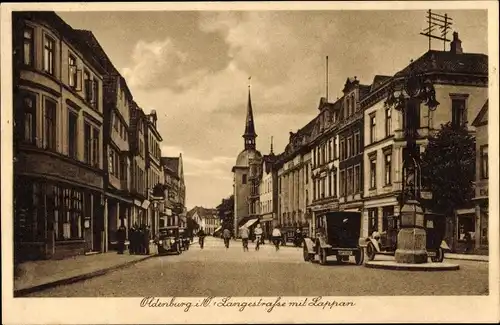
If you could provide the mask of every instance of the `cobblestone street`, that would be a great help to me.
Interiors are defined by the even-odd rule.
[[[250,242],[250,252],[243,252],[240,241],[232,241],[229,250],[224,249],[222,240],[207,236],[205,247],[202,251],[196,243],[189,250],[179,255],[156,257],[120,270],[114,271],[106,275],[66,286],[62,286],[31,294],[32,297],[93,297],[174,296],[340,296],[447,295],[488,295],[488,263],[473,261],[452,261],[460,265],[460,270],[441,272],[419,272],[395,271],[371,269],[351,263],[340,265],[333,259],[329,258],[328,265],[322,266],[315,263],[307,263],[302,260],[302,251],[298,248],[285,247],[277,251],[269,244],[262,246],[260,251],[256,251]],[[381,256],[376,259],[390,258]]]

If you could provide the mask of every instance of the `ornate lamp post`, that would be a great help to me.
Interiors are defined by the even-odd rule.
[[[418,264],[427,262],[426,239],[426,232],[424,226],[424,214],[420,204],[421,182],[421,174],[420,153],[416,144],[416,140],[418,136],[419,118],[418,111],[422,102],[433,112],[439,104],[436,100],[434,87],[431,82],[415,72],[412,59],[409,67],[409,71],[404,80],[402,87],[399,87],[397,96],[395,83],[390,86],[385,106],[394,108],[402,113],[403,119],[404,136],[406,143],[406,150],[403,155],[403,183],[402,190],[403,206],[400,213],[401,217],[401,227],[397,239],[397,249],[395,253],[397,263],[407,263]]]

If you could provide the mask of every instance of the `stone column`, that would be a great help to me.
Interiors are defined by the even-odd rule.
[[[397,249],[395,253],[396,262],[401,263],[417,264],[426,263],[428,258],[426,248],[426,231],[422,228],[417,228],[413,226],[424,226],[424,213],[418,202],[414,200],[408,200],[402,208],[401,211],[401,226],[404,227],[400,229],[397,238]]]

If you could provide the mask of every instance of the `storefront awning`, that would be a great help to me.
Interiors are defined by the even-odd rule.
[[[222,226],[220,226],[214,230],[214,234],[215,233],[221,230],[222,228]]]
[[[142,204],[142,208],[144,209],[148,209],[150,205],[151,202],[148,200],[144,200]]]
[[[254,218],[256,219],[251,219],[246,222],[245,224],[240,227],[240,229],[244,227],[248,227],[247,228],[252,226],[252,225],[258,221],[258,219]]]

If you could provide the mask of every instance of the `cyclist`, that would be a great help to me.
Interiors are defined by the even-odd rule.
[[[279,249],[279,247],[282,240],[282,235],[280,230],[278,226],[275,226],[272,232],[272,238],[273,236],[274,244],[277,252]]]
[[[199,244],[201,249],[203,249],[204,245],[204,240],[206,235],[203,229],[204,228],[200,228],[200,229],[197,234],[197,235],[199,239]]]
[[[226,227],[223,231],[223,235],[224,243],[226,248],[228,250],[231,237],[231,231],[227,228]]]
[[[257,223],[255,230],[254,228],[254,232],[256,239],[256,243],[255,250],[259,250],[260,248],[260,247],[262,236],[263,231],[259,223],[258,225]]]

